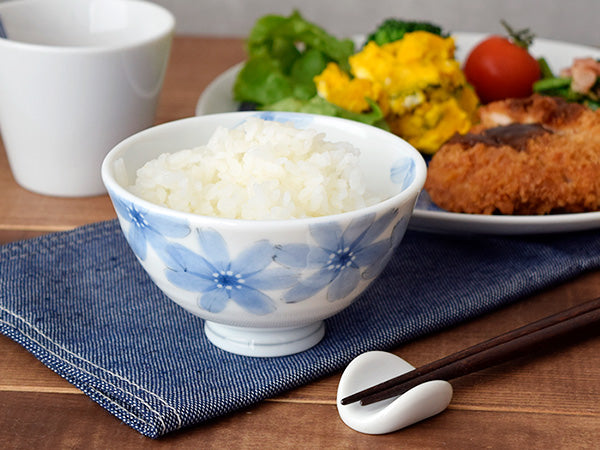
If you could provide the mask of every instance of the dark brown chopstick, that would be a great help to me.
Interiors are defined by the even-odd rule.
[[[485,341],[381,383],[341,399],[341,404],[345,405],[360,401],[363,406],[397,396],[422,383],[433,380],[450,380],[503,362],[513,357],[522,355],[531,348],[566,334],[583,328],[600,321],[600,298],[597,298]]]

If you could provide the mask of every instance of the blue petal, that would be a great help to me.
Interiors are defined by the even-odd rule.
[[[144,232],[134,224],[130,222],[130,226],[128,232],[128,241],[133,251],[141,260],[145,260],[147,253],[147,247],[146,238]]]
[[[377,219],[368,229],[361,241],[363,245],[368,244],[376,240],[388,227],[398,213],[398,209],[394,209],[387,212]]]
[[[309,246],[305,244],[288,244],[284,245],[277,245],[275,248],[274,260],[280,264],[288,267],[301,268],[306,268],[308,264],[308,260]]]
[[[214,265],[221,268],[225,268],[229,266],[230,263],[230,259],[227,245],[221,234],[213,229],[203,229],[198,231],[198,236],[200,245],[203,252]]]
[[[337,249],[341,244],[339,241],[336,246],[332,246],[333,248],[332,250],[318,247],[311,247],[308,256],[308,268],[317,267],[322,268],[328,264],[330,260],[332,253],[335,253]]]
[[[191,272],[181,271],[166,270],[165,273],[167,279],[174,285],[191,292],[207,292],[216,288],[216,284],[213,278],[203,275]]]
[[[374,244],[361,248],[356,251],[354,261],[357,266],[362,267],[368,266],[375,263],[379,259],[385,256],[389,251],[392,247],[391,239],[384,239]]]
[[[305,244],[288,244],[288,245],[275,246],[275,261],[287,267],[300,269],[322,267],[327,263],[331,254],[337,249],[337,245],[330,250],[312,246],[312,247]]]
[[[402,240],[408,225],[408,221],[406,217],[403,217],[394,227],[392,231],[391,238],[394,249]]]
[[[288,269],[277,268],[275,269],[265,270],[258,273],[247,280],[247,285],[253,288],[263,290],[275,290],[287,288],[291,286],[298,281],[298,274]]]
[[[338,248],[342,235],[342,231],[338,223],[334,222],[330,222],[324,224],[314,225],[310,227],[310,233],[320,247],[330,250],[334,250]]]
[[[356,219],[352,220],[344,232],[342,236],[342,240],[345,246],[349,246],[356,247],[360,243],[364,236],[366,232],[372,224],[375,218],[375,213],[360,217]]]
[[[123,217],[123,218],[128,220],[129,216],[128,205],[126,204],[121,200],[117,198],[113,198],[113,205],[118,215]]]
[[[404,189],[411,184],[415,177],[416,170],[415,167],[415,162],[411,158],[407,157],[403,157],[396,160],[390,169],[390,179],[393,183],[398,184]]]
[[[190,228],[186,221],[179,221],[156,214],[153,214],[146,212],[145,215],[150,226],[155,230],[160,233],[170,237],[181,238],[187,236],[190,232]]]
[[[274,112],[268,111],[266,112],[261,112],[255,115],[263,120],[270,121],[275,121],[279,122],[284,123],[292,122],[295,128],[305,128],[310,125],[313,120],[312,116],[308,115],[302,115],[293,113],[279,112]]]
[[[406,230],[408,221],[403,217],[395,226],[390,239],[391,245],[387,254],[367,268],[362,274],[362,278],[366,279],[370,279],[374,278],[380,274],[386,266],[403,237]]]
[[[181,267],[181,266],[176,257],[177,253],[173,251],[173,246],[165,239],[163,235],[159,234],[152,230],[147,229],[146,234],[146,238],[148,243],[154,250],[161,259],[168,267],[173,268]]]
[[[362,272],[361,277],[366,280],[373,279],[377,277],[384,269],[387,265],[391,258],[392,253],[388,253],[387,255],[380,259],[375,263]]]
[[[329,301],[333,301],[341,299],[350,294],[357,286],[360,279],[360,274],[358,269],[352,267],[348,267],[338,273],[340,274],[333,280],[328,290],[327,297]]]
[[[260,291],[249,288],[245,288],[237,289],[229,292],[231,299],[246,310],[256,315],[264,315],[272,312],[276,310],[275,302],[268,296]]]
[[[237,273],[243,274],[246,276],[250,276],[265,269],[272,261],[274,256],[274,249],[271,243],[267,240],[262,240],[257,242],[252,246],[241,252],[235,261],[231,261],[231,270]]]
[[[169,261],[173,264],[173,269],[177,269],[184,270],[205,275],[207,277],[212,277],[212,274],[226,268],[222,266],[217,267],[201,255],[197,254],[180,244],[172,244],[165,250],[168,254]]]
[[[284,294],[283,298],[288,303],[294,303],[308,299],[320,291],[326,286],[336,277],[337,273],[336,271],[327,269],[322,269],[296,285]]]
[[[199,306],[208,311],[214,313],[222,312],[226,305],[229,300],[229,296],[224,290],[220,289],[214,289],[216,290],[209,291],[205,293],[199,298],[198,302]]]
[[[300,283],[285,293],[283,298],[286,303],[295,303],[303,301],[310,298],[324,288],[324,286],[312,285],[308,285]]]

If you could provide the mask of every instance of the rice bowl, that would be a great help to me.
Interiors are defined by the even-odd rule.
[[[116,211],[125,238],[142,267],[165,295],[192,314],[203,319],[206,335],[212,343],[230,352],[253,356],[281,356],[305,350],[317,344],[324,335],[324,320],[348,307],[379,275],[400,244],[426,176],[426,165],[421,155],[403,140],[383,130],[348,120],[308,114],[238,112],[195,117],[171,122],[145,130],[121,142],[105,158],[102,168],[102,176]],[[282,219],[236,219],[179,211],[144,199],[132,191],[139,169],[162,154],[205,145],[220,126],[230,130],[256,117],[285,123],[290,122],[299,130],[314,129],[329,142],[347,142],[357,149],[357,165],[364,183],[357,192],[380,201],[343,212],[319,216]]]

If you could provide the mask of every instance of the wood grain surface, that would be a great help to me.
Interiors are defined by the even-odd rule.
[[[16,449],[243,448],[417,448],[586,449],[600,448],[600,334],[593,332],[548,349],[542,349],[527,356],[453,381],[454,397],[448,409],[437,416],[398,432],[380,436],[363,435],[350,429],[339,420],[335,401],[339,373],[250,408],[209,423],[177,432],[157,440],[148,439],[122,423],[41,363],[19,345],[4,336],[0,336],[0,449]],[[396,353],[415,365],[421,365],[501,333],[600,295],[600,272],[593,272],[477,319],[412,342],[397,349]],[[13,179],[2,146],[0,155],[0,244],[116,217],[107,196],[75,199],[47,197],[29,192],[19,187]],[[199,96],[208,83],[223,71],[244,58],[243,43],[240,39],[177,36],[175,40],[157,115],[157,123],[192,116]]]

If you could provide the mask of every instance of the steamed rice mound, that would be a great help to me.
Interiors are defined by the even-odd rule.
[[[235,129],[218,128],[205,146],[163,154],[138,169],[136,183],[130,188],[133,193],[151,202],[180,211],[204,215],[235,219],[268,220],[324,216],[355,210],[375,203],[380,200],[368,194],[358,163],[359,151],[348,143],[324,141],[324,134],[313,130],[299,130],[291,125],[251,118]]]

